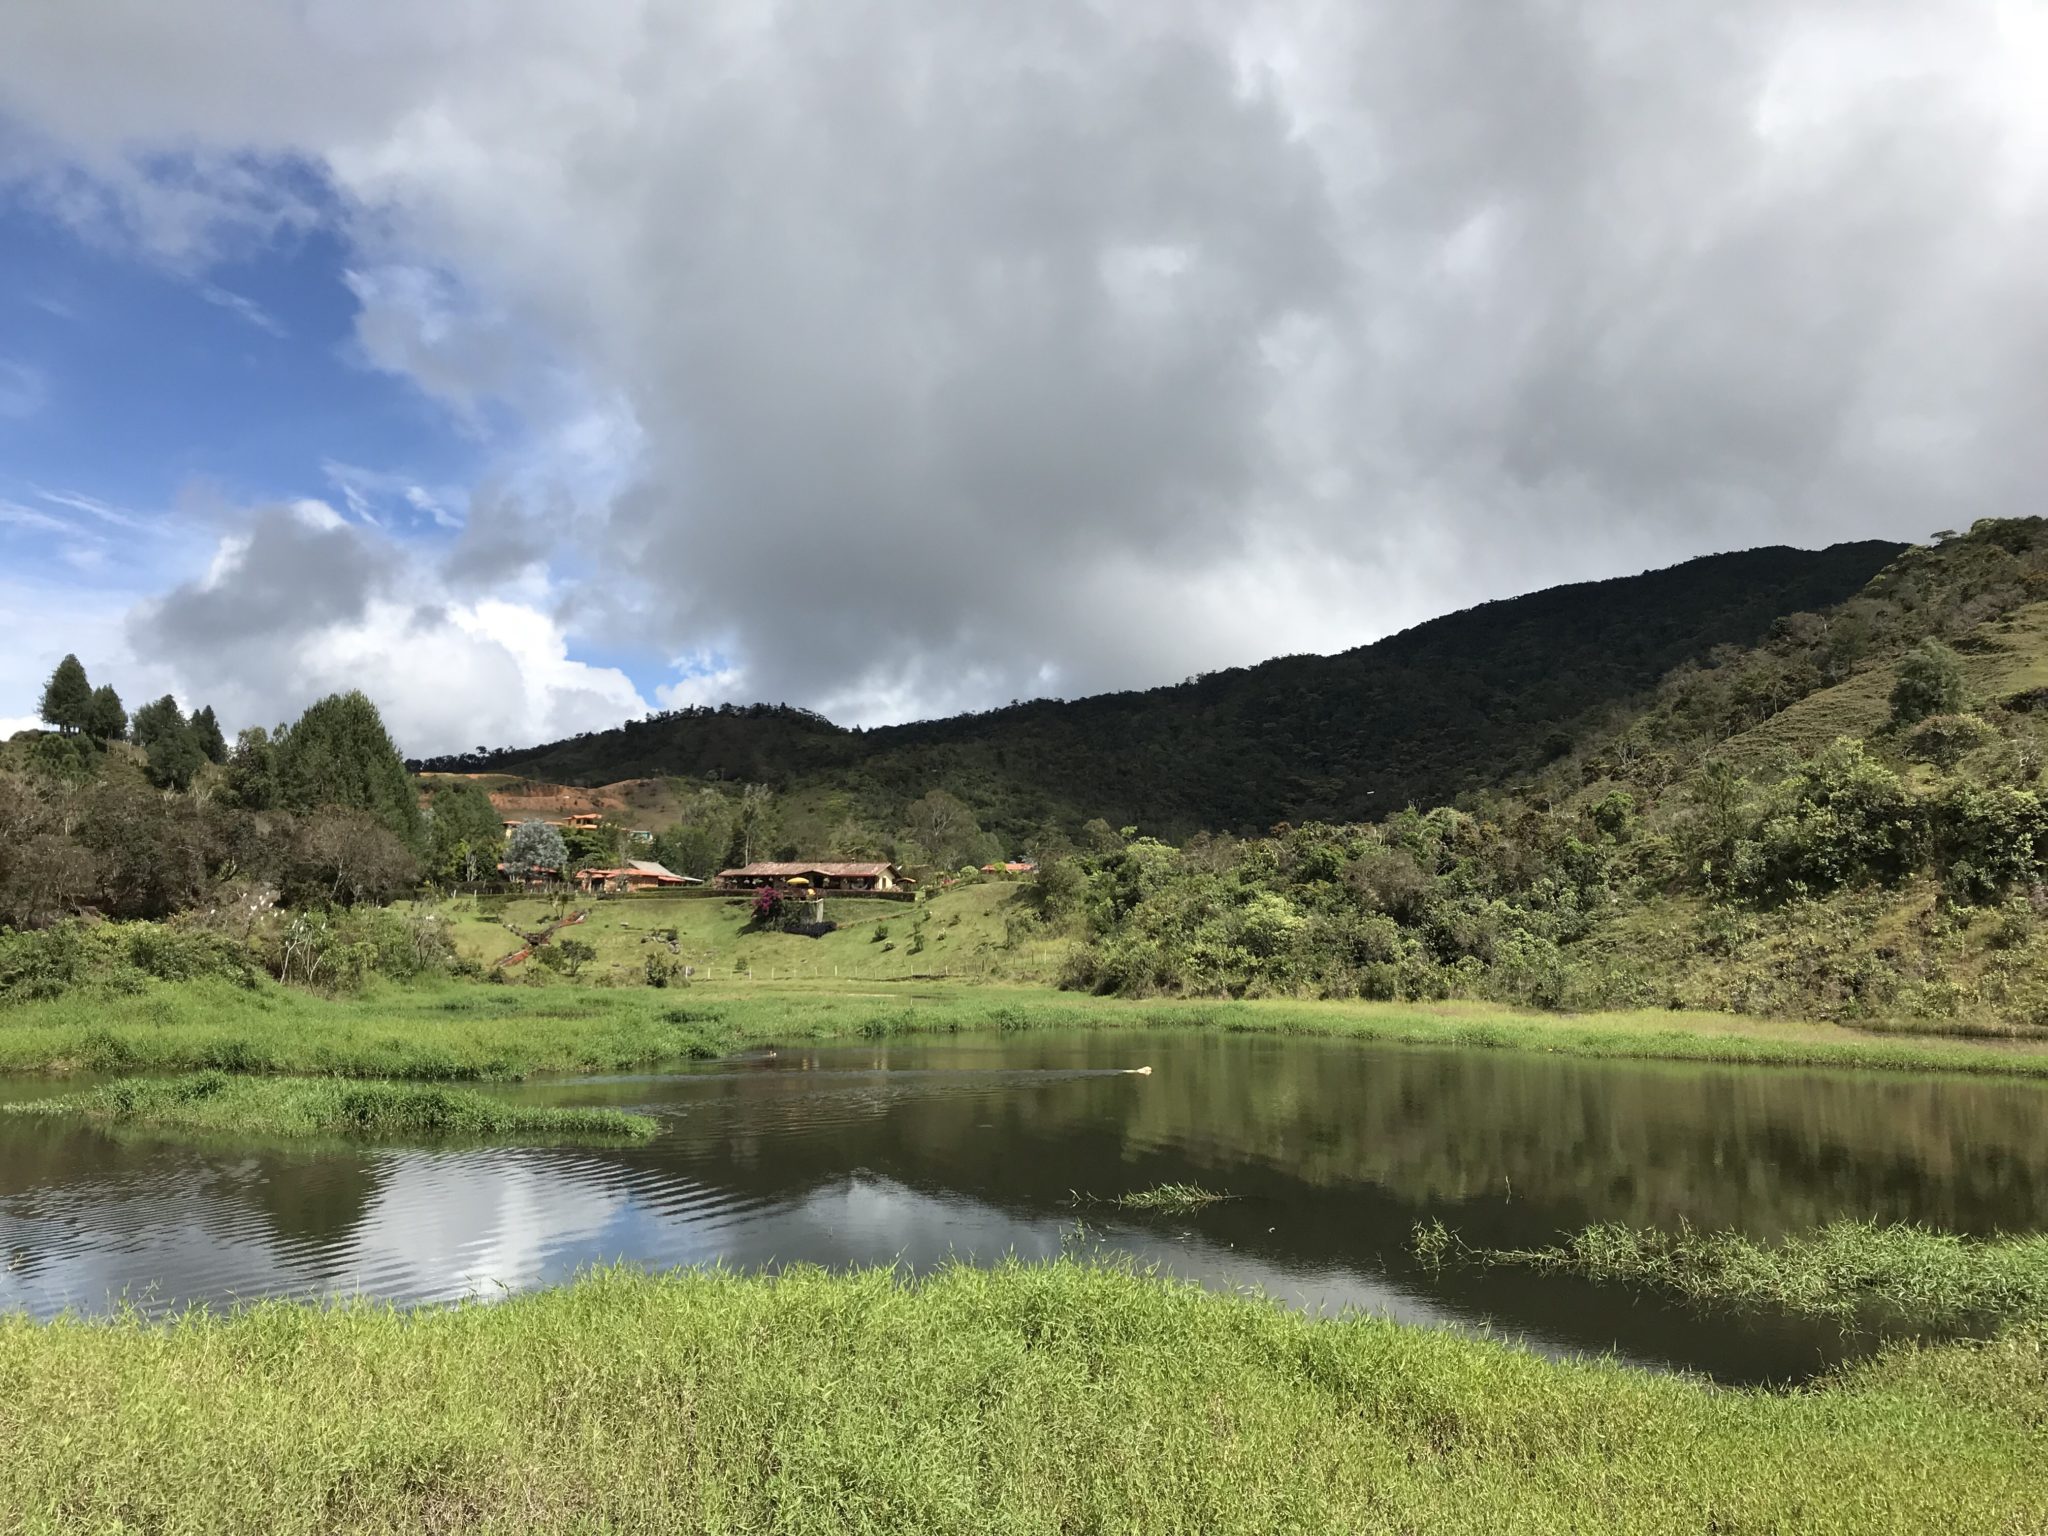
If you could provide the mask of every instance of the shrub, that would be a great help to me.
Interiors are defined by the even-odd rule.
[[[184,981],[215,977],[250,986],[258,974],[256,960],[247,946],[227,936],[201,929],[175,929],[143,922],[90,925],[75,919],[33,932],[0,931],[0,1001],[26,1001],[59,997],[80,989],[132,994],[151,981]]]
[[[331,992],[359,990],[373,975],[402,980],[447,972],[455,958],[447,923],[432,911],[416,910],[401,914],[386,908],[315,908],[295,913],[258,936],[256,948],[264,967],[279,980]]]
[[[1964,706],[1964,681],[1960,661],[1954,652],[1938,640],[1925,639],[1900,661],[1890,702],[1894,726],[1908,725],[1932,716],[1958,713]]]
[[[585,965],[596,957],[597,952],[594,946],[582,940],[564,937],[555,939],[537,949],[533,955],[537,963],[552,971],[556,971],[573,979],[578,976]]]

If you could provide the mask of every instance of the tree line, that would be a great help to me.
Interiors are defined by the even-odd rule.
[[[56,666],[41,695],[39,717],[59,734],[58,751],[49,754],[54,760],[82,764],[78,746],[101,750],[116,742],[129,741],[140,751],[149,781],[160,788],[187,790],[204,763],[222,764],[228,748],[212,707],[205,705],[188,718],[170,693],[139,707],[131,720],[117,691],[109,684],[93,685],[83,664],[69,653]]]

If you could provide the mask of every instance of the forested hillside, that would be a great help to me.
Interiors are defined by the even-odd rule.
[[[1786,616],[1757,647],[1723,649],[1673,670],[1639,709],[1619,714],[1524,783],[1368,823],[1300,825],[1250,842],[1200,836],[1177,848],[1141,836],[1053,863],[1031,892],[1051,921],[1080,931],[1068,983],[1107,991],[1410,997],[1475,996],[1547,1007],[1680,1006],[1861,1021],[1878,1026],[2048,1031],[2048,588],[2048,521],[1993,520],[1904,554],[1855,598],[1824,611]]]
[[[1783,616],[1828,608],[1859,592],[1903,547],[1867,540],[1815,552],[1778,547],[1707,557],[1639,576],[1561,587],[1456,613],[1338,656],[1292,656],[1203,676],[1175,686],[1068,701],[1037,700],[985,713],[868,731],[846,730],[805,711],[775,705],[678,711],[541,747],[433,759],[430,770],[498,772],[585,785],[655,777],[762,782],[784,792],[832,792],[852,816],[892,828],[904,805],[937,788],[963,798],[987,828],[1013,844],[1096,818],[1176,838],[1201,830],[1259,831],[1281,820],[1371,820],[1410,802],[1430,804],[1527,774],[1574,749],[1611,711],[1643,695],[1674,668],[1762,640]]]

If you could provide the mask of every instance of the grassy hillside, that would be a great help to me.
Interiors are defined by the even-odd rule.
[[[1530,777],[1422,814],[1408,809],[1371,824],[1307,824],[1246,844],[1197,839],[1180,849],[1140,840],[1074,861],[1059,904],[1086,933],[1064,978],[1102,991],[1478,998],[1550,1008],[1670,1007],[1839,1020],[1864,1028],[2048,1034],[2048,714],[2048,520],[1990,521],[1899,558],[1851,600],[1823,612],[1788,616],[1755,647],[1722,647],[1673,671],[1639,707],[1618,711]]]
[[[594,947],[597,953],[576,979],[601,985],[643,983],[649,959],[672,959],[705,980],[898,981],[922,977],[1046,982],[1056,979],[1067,942],[1030,919],[1019,903],[1021,887],[1006,881],[941,889],[917,904],[851,897],[827,897],[824,914],[839,930],[817,938],[761,929],[753,920],[748,898],[645,896],[582,904],[588,919],[562,933]],[[502,902],[461,899],[451,904],[454,944],[463,958],[491,965],[522,947],[514,932],[537,933],[556,919],[556,909],[539,897]],[[528,960],[508,970],[515,978],[540,969]]]
[[[941,786],[968,801],[985,826],[1011,842],[1048,823],[1073,827],[1092,816],[1173,836],[1204,830],[1258,831],[1281,819],[1361,820],[1412,801],[1429,804],[1530,771],[1567,748],[1591,718],[1634,699],[1680,663],[1761,640],[1784,615],[1833,606],[1860,590],[1901,548],[1870,540],[1815,552],[1776,547],[1708,557],[1635,577],[1568,586],[1474,608],[1339,655],[1289,657],[1207,675],[1176,686],[1069,701],[1035,701],[977,715],[862,732],[845,730],[807,711],[767,706],[677,712],[542,747],[434,760],[430,769],[507,773],[589,787],[632,778],[747,779],[812,797],[828,788],[882,827],[910,800]]]

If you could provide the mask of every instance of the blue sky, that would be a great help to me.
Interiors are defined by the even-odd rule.
[[[0,728],[26,724],[40,679],[67,649],[137,702],[161,688],[198,703],[186,681],[130,633],[131,613],[171,586],[200,580],[253,508],[292,505],[319,522],[331,515],[357,525],[403,559],[425,565],[448,554],[466,521],[470,489],[518,445],[522,425],[503,402],[484,398],[464,407],[432,394],[408,373],[377,365],[358,338],[360,262],[336,227],[325,222],[233,236],[196,259],[169,259],[102,225],[71,225],[42,202],[0,182],[0,578],[0,585],[25,622],[12,667],[0,680]],[[629,677],[628,695],[681,676],[653,649],[582,643],[576,659]],[[295,200],[331,210],[332,195],[309,169],[270,172]],[[587,724],[612,723],[639,702],[615,692],[616,708]],[[431,741],[432,748],[475,743],[459,733]],[[266,719],[265,702],[252,700],[247,724]],[[289,714],[293,700],[280,697],[268,713]]]
[[[0,497],[26,516],[0,526],[11,571],[79,590],[149,588],[202,567],[214,544],[208,509],[317,497],[346,508],[343,477],[360,486],[375,515],[407,534],[428,538],[445,530],[404,499],[404,487],[465,487],[477,471],[482,446],[408,380],[370,367],[354,341],[355,300],[346,284],[347,254],[334,235],[317,228],[244,248],[198,272],[184,272],[65,227],[21,197],[0,195],[0,357],[33,382],[22,410],[0,413]],[[80,500],[101,504],[125,519],[118,523],[75,505]]]

